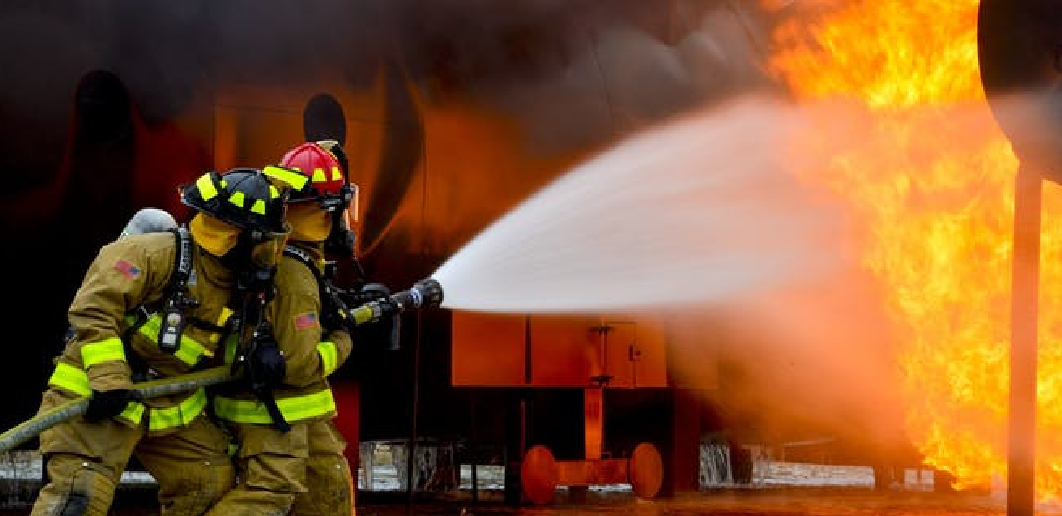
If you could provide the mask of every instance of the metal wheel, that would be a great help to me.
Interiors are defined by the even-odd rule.
[[[630,483],[635,494],[640,498],[647,499],[655,497],[659,492],[662,486],[664,468],[661,455],[653,444],[644,442],[637,445],[633,451],[630,459],[629,470]]]
[[[520,479],[522,491],[528,500],[535,504],[541,505],[551,503],[553,499],[558,480],[558,468],[553,455],[547,447],[542,445],[536,445],[528,450],[521,464]]]

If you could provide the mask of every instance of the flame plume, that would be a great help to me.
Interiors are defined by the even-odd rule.
[[[977,0],[858,0],[808,2],[804,5],[768,3],[783,19],[773,34],[769,68],[803,105],[832,104],[831,113],[843,109],[844,131],[858,134],[857,144],[823,157],[829,165],[801,170],[804,179],[829,187],[849,205],[862,224],[861,262],[886,288],[885,305],[901,339],[896,343],[907,409],[906,429],[929,465],[954,474],[957,488],[984,487],[1005,476],[1013,200],[1013,182],[1018,162],[1007,140],[993,120],[981,86],[977,56]],[[1062,312],[1057,302],[1062,296],[1062,227],[1051,224],[1062,211],[1062,197],[1055,186],[1045,188],[1042,246],[1037,493],[1041,500],[1057,496],[1062,488],[1062,401],[1056,379],[1062,377]],[[826,152],[823,142],[839,135],[839,128],[823,121],[818,133],[806,135],[805,152]]]

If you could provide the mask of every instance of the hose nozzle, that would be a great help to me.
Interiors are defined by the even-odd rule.
[[[402,313],[409,309],[432,308],[438,308],[441,304],[444,296],[442,288],[437,280],[430,278],[416,282],[410,289],[371,301],[351,310],[352,318],[355,325],[376,321],[382,318]]]
[[[410,290],[411,297],[416,297],[414,303],[417,308],[438,308],[442,303],[444,296],[443,290],[439,282],[432,278],[428,278],[416,282]]]

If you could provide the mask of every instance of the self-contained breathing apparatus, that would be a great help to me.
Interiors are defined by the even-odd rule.
[[[231,366],[232,375],[243,379],[242,385],[265,405],[277,429],[283,431],[290,429],[279,409],[272,391],[282,382],[285,372],[284,358],[274,337],[271,326],[265,319],[265,305],[275,297],[274,279],[280,239],[290,233],[290,227],[285,220],[286,205],[292,188],[299,189],[305,185],[305,180],[292,182],[285,178],[301,179],[293,172],[274,167],[263,169],[235,168],[222,175],[213,172],[203,175],[193,184],[181,188],[181,199],[183,203],[239,230],[236,243],[226,251],[218,250],[220,260],[230,270],[236,272],[236,291],[229,305],[240,309],[226,321],[226,327],[235,330],[236,347]],[[279,182],[288,185],[279,188]]]
[[[295,259],[304,264],[313,274],[317,282],[322,306],[321,321],[322,327],[331,330],[343,329],[352,335],[365,331],[366,326],[357,324],[351,315],[353,309],[371,302],[390,303],[390,291],[385,285],[378,283],[367,283],[363,282],[364,274],[356,258],[350,258],[359,277],[352,288],[343,288],[336,285],[338,265],[334,260],[326,262],[323,273],[318,267],[313,257],[304,250],[294,245],[287,245],[284,251],[284,255]],[[401,322],[400,313],[396,310],[388,310],[390,327],[389,338],[389,349],[394,350],[400,349],[400,338]],[[379,319],[369,322],[380,322]]]
[[[286,371],[284,358],[273,333],[272,326],[264,317],[266,305],[276,296],[274,281],[276,267],[265,268],[256,267],[246,269],[238,275],[236,297],[240,300],[241,310],[235,325],[240,344],[231,367],[232,375],[241,377],[245,388],[255,396],[266,407],[275,428],[286,433],[291,428],[279,408],[273,390],[283,381]],[[251,335],[246,340],[242,337],[248,332],[248,323],[253,321]]]
[[[337,140],[322,140],[300,144],[286,153],[281,160],[281,166],[301,173],[310,181],[309,188],[293,196],[291,203],[313,203],[321,210],[329,214],[331,221],[330,229],[323,241],[322,249],[325,255],[349,261],[355,276],[348,289],[337,286],[338,264],[336,260],[327,261],[321,268],[314,258],[296,245],[286,246],[285,255],[296,259],[309,268],[317,281],[322,305],[321,324],[328,330],[343,329],[352,334],[377,335],[380,328],[355,327],[348,316],[351,309],[376,300],[386,301],[391,292],[382,284],[365,282],[366,275],[355,255],[356,234],[348,225],[347,213],[356,196],[356,186],[350,184],[348,158]],[[400,344],[400,318],[396,315],[390,318],[389,340],[391,349],[397,349]]]
[[[161,320],[156,340],[161,351],[170,354],[177,352],[184,329],[190,324],[213,331],[222,329],[212,324],[189,317],[186,312],[199,306],[199,302],[190,296],[187,288],[192,272],[192,242],[187,226],[167,230],[175,235],[176,242],[174,267],[162,301],[154,306],[141,305],[135,308],[132,313],[134,321],[123,334],[123,343],[126,348],[126,356],[132,371],[132,378],[135,383],[154,379],[157,375],[130,348],[130,339],[149,319],[157,314]]]
[[[166,298],[161,311],[161,322],[157,341],[160,350],[169,354],[174,354],[178,350],[181,335],[188,321],[184,310],[197,308],[200,304],[188,295],[187,284],[190,278],[192,267],[192,255],[191,240],[187,227],[182,226],[174,231],[178,241],[177,245],[176,264]]]
[[[136,308],[136,322],[127,330],[124,342],[129,346],[129,335],[136,332],[156,312],[161,319],[157,342],[161,351],[171,354],[178,352],[182,334],[189,325],[220,334],[223,342],[229,334],[237,336],[237,348],[231,367],[231,375],[242,378],[242,385],[266,406],[278,430],[287,431],[290,427],[277,406],[272,390],[284,379],[285,365],[269,323],[264,317],[265,307],[275,296],[275,267],[254,266],[249,262],[238,270],[236,278],[236,291],[231,305],[239,308],[227,321],[225,326],[218,326],[187,315],[188,311],[198,307],[200,303],[189,295],[187,287],[192,271],[192,240],[186,226],[173,230],[178,240],[173,274],[164,298],[157,312],[146,306]],[[153,379],[157,376],[128,348],[126,354],[130,362],[134,381],[139,382]]]

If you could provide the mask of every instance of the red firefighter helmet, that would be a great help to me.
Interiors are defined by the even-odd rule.
[[[322,207],[331,210],[336,208],[343,209],[348,205],[352,196],[352,192],[342,167],[336,156],[316,143],[308,142],[293,148],[284,155],[279,165],[286,168],[298,171],[310,179],[310,186],[300,194],[294,193],[288,202],[319,201]]]

